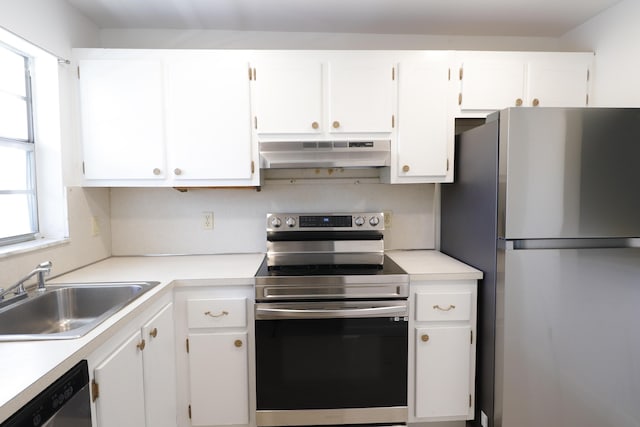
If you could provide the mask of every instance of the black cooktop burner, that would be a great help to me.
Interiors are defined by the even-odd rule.
[[[402,268],[387,256],[385,255],[384,260],[382,265],[293,265],[275,266],[267,267],[266,256],[256,274],[256,277],[278,277],[301,276],[336,276],[359,275],[376,275],[407,274]]]

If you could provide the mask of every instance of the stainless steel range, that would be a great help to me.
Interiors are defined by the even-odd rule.
[[[257,426],[285,426],[363,424],[385,425],[407,423],[408,274],[384,254],[384,215],[380,213],[348,213],[344,214],[268,214],[267,219],[267,255],[256,276],[256,348]]]

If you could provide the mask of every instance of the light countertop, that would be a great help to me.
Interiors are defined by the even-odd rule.
[[[52,279],[49,283],[67,283],[121,281],[159,281],[160,284],[128,305],[81,338],[68,340],[27,341],[17,342],[0,342],[0,423],[6,419],[79,361],[87,357],[118,330],[147,307],[177,286],[253,285],[253,278],[265,254],[234,254],[230,255],[124,257],[113,257]]]
[[[112,316],[86,335],[78,339],[64,340],[10,342],[0,342],[0,423],[7,418],[79,361],[87,357],[116,332],[154,302],[171,292],[174,287],[185,286],[208,286],[253,285],[254,276],[264,257],[262,253],[244,254],[174,256],[142,256],[112,257],[57,277],[48,282],[53,283],[103,282],[124,281],[159,281],[160,284]],[[431,250],[414,250],[410,251],[391,251],[387,254],[410,274],[412,280],[448,280],[481,279],[481,272],[441,253]]]
[[[440,252],[433,250],[393,250],[386,253],[410,275],[412,281],[419,280],[477,280],[483,278],[483,273],[476,269]]]

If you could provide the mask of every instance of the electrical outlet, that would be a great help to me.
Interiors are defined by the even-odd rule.
[[[488,418],[484,411],[481,411],[481,426],[484,427],[488,427]]]
[[[213,223],[214,219],[213,212],[203,212],[202,217],[202,229],[207,230],[213,230]]]
[[[92,216],[91,219],[91,235],[94,236],[98,236],[100,233],[100,227],[99,218],[96,216]]]
[[[391,211],[387,211],[385,212],[384,213],[384,225],[385,229],[391,228],[392,222],[392,217],[393,215]]]

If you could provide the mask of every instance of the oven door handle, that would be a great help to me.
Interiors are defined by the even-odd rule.
[[[282,319],[341,318],[383,317],[407,317],[407,305],[393,305],[395,306],[341,308],[337,309],[316,309],[294,308],[279,308],[257,307],[255,312],[257,320],[264,319]]]

